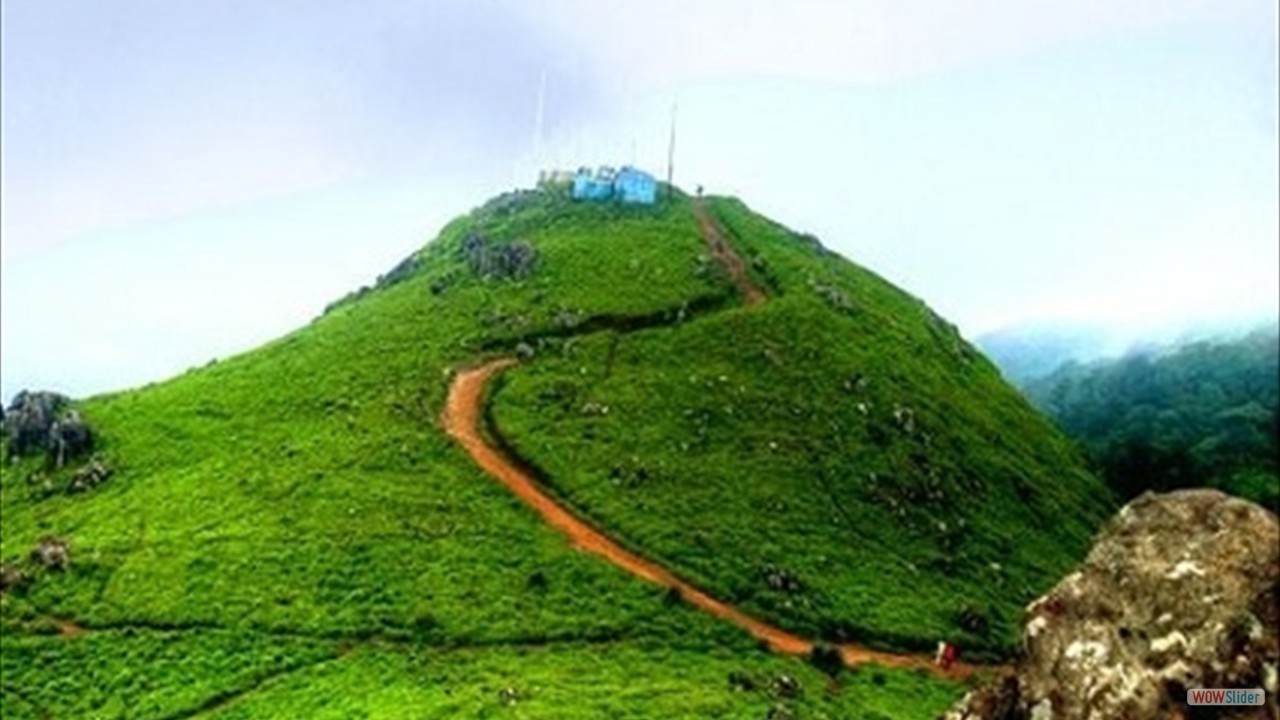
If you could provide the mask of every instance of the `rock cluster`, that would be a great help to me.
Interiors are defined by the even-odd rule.
[[[75,410],[70,408],[70,399],[60,394],[46,391],[32,392],[24,391],[19,393],[3,414],[3,430],[11,457],[27,457],[44,452],[53,466],[60,468],[72,459],[92,451],[94,438],[90,428]]]
[[[527,242],[520,241],[501,243],[492,241],[476,232],[465,237],[462,247],[462,254],[472,272],[484,278],[507,279],[522,279],[531,275],[537,260],[537,251]]]
[[[804,589],[798,577],[790,571],[772,564],[768,564],[761,568],[761,573],[768,587],[772,590],[791,594],[800,592]]]
[[[114,471],[101,457],[93,456],[88,462],[73,473],[67,491],[71,493],[84,492],[95,488],[108,480],[112,475]]]
[[[944,716],[947,720],[1031,720],[1113,718],[1136,720],[1197,717],[1185,703],[1190,688],[1263,688],[1267,706],[1219,708],[1214,718],[1280,718],[1276,697],[1280,615],[1280,526],[1275,515],[1258,505],[1211,490],[1186,490],[1163,494],[1146,493],[1125,507],[1105,526],[1082,566],[1028,607],[1022,636],[1023,654],[1012,673],[969,695]]]
[[[852,312],[855,308],[853,301],[841,290],[833,285],[810,277],[808,283],[818,296],[834,309],[844,312]]]
[[[0,593],[15,591],[23,591],[31,586],[46,572],[61,572],[67,570],[71,563],[71,544],[63,537],[47,535],[40,538],[35,547],[31,550],[27,559],[20,559],[10,562],[0,563]]]

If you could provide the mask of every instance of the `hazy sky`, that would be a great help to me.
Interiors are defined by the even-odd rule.
[[[532,183],[538,166],[635,162],[662,174],[671,105],[678,104],[677,183],[736,195],[783,223],[817,234],[825,243],[920,296],[971,335],[1012,323],[1052,319],[1087,320],[1133,331],[1274,315],[1280,288],[1275,0],[1027,0],[782,2],[646,0],[642,2],[526,2],[0,0],[3,112],[0,164],[0,393],[37,386],[85,394],[151,381],[255,345],[295,328],[429,239],[446,220],[504,189]],[[534,137],[538,87],[545,76],[543,137]]]

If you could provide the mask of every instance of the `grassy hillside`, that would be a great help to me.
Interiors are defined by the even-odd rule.
[[[560,355],[512,372],[493,409],[497,429],[570,502],[650,555],[661,557],[715,593],[796,630],[834,640],[860,640],[888,647],[929,649],[940,637],[996,654],[1012,646],[1022,606],[1079,556],[1108,505],[1109,494],[1084,470],[1067,444],[1000,378],[994,368],[923,304],[875,276],[725,199],[713,207],[775,297],[759,308],[729,310],[669,328],[590,337]]]
[[[737,630],[695,612],[607,564],[578,552],[477,468],[439,429],[438,416],[453,369],[524,344],[537,354],[498,396],[496,417],[523,452],[554,474],[554,486],[602,526],[726,596],[740,595],[733,579],[772,557],[806,584],[798,606],[743,595],[749,609],[798,628],[841,624],[890,644],[916,645],[953,629],[937,616],[957,604],[924,589],[944,568],[959,589],[993,583],[981,562],[997,553],[1008,566],[998,577],[1015,593],[975,598],[998,628],[1024,593],[1044,587],[1078,552],[1101,507],[1095,486],[1050,432],[924,306],[835,258],[814,256],[782,231],[728,202],[717,206],[745,249],[760,256],[779,297],[751,315],[735,309],[731,285],[708,257],[684,197],[648,209],[574,204],[540,194],[502,197],[456,221],[377,285],[341,300],[308,326],[265,347],[155,385],[80,402],[114,477],[88,493],[65,492],[73,467],[54,473],[32,458],[0,467],[0,559],[33,575],[33,584],[0,597],[0,677],[4,717],[409,717],[495,714],[514,703],[521,717],[763,717],[774,704],[807,717],[927,717],[961,692],[955,685],[901,671],[862,669],[831,685],[800,660],[771,656]],[[491,251],[521,241],[538,253],[528,275],[486,277],[473,252],[477,233]],[[68,538],[73,560],[64,572],[40,570],[26,556],[45,534]],[[598,395],[620,411],[584,424],[557,385]],[[861,368],[880,431],[855,425],[857,395],[833,396]],[[953,559],[940,552],[929,522],[951,517],[971,524]],[[908,440],[884,417],[894,402],[909,404],[919,431]],[[604,494],[586,490],[618,465],[626,479],[651,471],[652,483],[610,482]],[[786,516],[766,502],[782,476],[793,478]],[[707,488],[648,490],[685,471]],[[885,572],[837,570],[820,579],[815,570],[858,560]],[[795,699],[776,687],[779,675],[796,676],[804,689]],[[598,328],[654,326],[625,338]],[[929,467],[941,474],[944,495],[935,497]],[[928,432],[927,465],[912,454]],[[874,345],[859,334],[879,315]],[[728,478],[743,492],[724,507]],[[832,498],[852,516],[832,517]],[[745,332],[750,352],[731,351]]]

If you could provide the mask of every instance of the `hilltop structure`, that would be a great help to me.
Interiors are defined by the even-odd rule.
[[[541,173],[540,183],[558,184],[564,182],[571,185],[570,194],[574,200],[603,201],[615,199],[623,203],[638,204],[654,204],[657,194],[657,181],[652,175],[631,166],[623,166],[616,169],[611,166],[601,166],[593,170],[584,166],[571,175],[562,171],[552,171]]]

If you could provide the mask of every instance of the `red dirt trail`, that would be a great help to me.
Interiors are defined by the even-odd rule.
[[[459,372],[452,383],[442,421],[447,433],[463,446],[482,469],[500,482],[531,507],[549,524],[569,537],[576,547],[601,557],[636,576],[664,587],[676,589],[685,601],[745,630],[777,652],[795,655],[808,654],[814,646],[813,642],[761,621],[695,587],[654,562],[635,554],[575,515],[547,494],[530,475],[488,443],[480,431],[485,386],[496,374],[517,363],[513,358],[502,358]],[[966,678],[979,668],[959,661],[945,672],[926,657],[876,651],[854,643],[839,647],[846,664],[850,666],[868,662],[892,667],[921,668],[954,678]]]
[[[717,225],[711,218],[701,200],[695,200],[692,205],[701,233],[713,255],[726,269],[734,286],[738,291],[745,305],[752,306],[764,302],[766,296],[761,289],[754,284],[744,261],[725,240]]]

